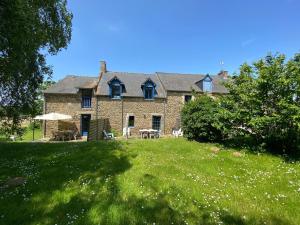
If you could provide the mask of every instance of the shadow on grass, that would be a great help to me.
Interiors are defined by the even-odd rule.
[[[193,224],[217,224],[211,213],[218,210],[206,207],[200,203],[196,205],[190,200],[186,206],[180,207],[173,202],[177,195],[185,196],[189,195],[176,187],[171,187],[171,193],[161,190],[159,178],[150,174],[144,174],[140,181],[156,195],[149,197],[142,197],[138,194],[128,196],[124,195],[117,178],[132,167],[131,160],[139,155],[127,151],[123,142],[112,142],[76,143],[49,144],[27,143],[0,144],[1,163],[1,181],[9,176],[25,176],[28,180],[26,185],[17,189],[2,192],[0,202],[0,224],[76,224],[83,224],[87,225],[98,224],[183,224],[189,222]],[[224,211],[220,211],[219,221],[225,224],[263,224],[261,220],[257,218],[244,219],[239,215],[234,215]],[[273,224],[290,224],[276,217],[270,217],[268,223]],[[189,207],[196,210],[189,211]]]
[[[267,148],[265,144],[262,144],[257,141],[253,138],[249,136],[240,136],[242,137],[237,137],[233,139],[229,139],[218,143],[221,145],[225,148],[230,148],[239,151],[243,149],[245,149],[249,151],[249,153],[253,153],[256,154],[260,152],[262,152],[270,154],[281,158],[286,162],[290,163],[295,162],[300,160],[300,151],[296,150],[291,151],[287,154],[281,151],[283,150],[279,149],[276,149],[276,145],[270,149],[271,148]]]

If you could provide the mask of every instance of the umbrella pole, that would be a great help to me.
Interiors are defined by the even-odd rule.
[[[33,118],[33,135],[32,139],[34,142],[35,136],[35,120]]]

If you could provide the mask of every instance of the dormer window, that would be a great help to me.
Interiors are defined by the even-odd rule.
[[[208,75],[202,80],[203,88],[203,92],[207,92],[211,93],[212,91],[212,80],[210,76]]]
[[[121,85],[117,84],[113,84],[112,86],[111,84],[111,97],[114,98],[120,98],[121,96]]]
[[[144,98],[148,100],[150,100],[154,99],[155,93],[155,86],[156,86],[154,82],[153,83],[151,79],[148,79],[142,86],[143,91],[144,95]]]
[[[110,91],[109,95],[110,95],[112,99],[119,99],[121,98],[122,90],[123,86],[124,86],[121,81],[117,78],[116,77],[112,79],[112,80],[108,82],[109,86],[109,93]]]

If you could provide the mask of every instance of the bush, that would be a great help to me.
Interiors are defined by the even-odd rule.
[[[220,112],[221,112],[219,103],[211,97],[206,95],[199,95],[195,100],[188,103],[183,107],[181,118],[182,118],[182,127],[184,136],[190,140],[192,139],[196,140],[207,141],[219,141],[224,139],[224,127],[221,121],[221,116]]]
[[[112,128],[110,132],[113,133],[114,137],[118,137],[122,136],[122,133],[120,131],[113,129]]]

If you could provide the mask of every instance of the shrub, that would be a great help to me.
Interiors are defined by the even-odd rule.
[[[224,127],[220,119],[221,117],[220,110],[220,106],[218,102],[211,97],[206,95],[201,95],[196,97],[195,101],[191,101],[184,106],[181,114],[182,120],[182,127],[184,136],[190,140],[192,139],[196,140],[209,141],[218,141],[224,139],[224,131],[223,133]]]

